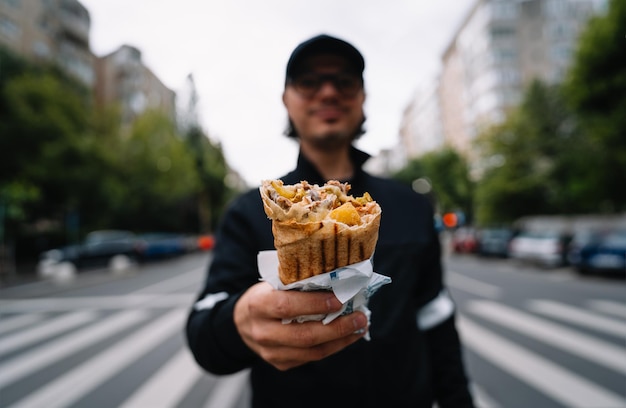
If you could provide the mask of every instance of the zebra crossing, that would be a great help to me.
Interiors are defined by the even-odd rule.
[[[584,373],[574,372],[560,366],[549,357],[517,344],[492,330],[487,329],[477,320],[481,319],[495,324],[500,327],[572,355],[589,363],[603,367],[611,371],[626,384],[626,337],[624,333],[626,326],[623,321],[615,320],[599,315],[592,315],[592,312],[548,300],[529,300],[523,311],[492,301],[476,300],[470,302],[464,309],[464,313],[459,317],[458,326],[464,344],[467,349],[477,354],[506,373],[535,388],[550,398],[566,407],[579,408],[599,407],[614,408],[626,407],[626,387],[619,390],[609,390],[599,384],[592,378],[586,378]],[[542,315],[559,318],[564,321],[575,322],[577,326],[603,334],[614,336],[615,342],[610,342],[565,326],[561,323],[545,319]],[[616,309],[626,308],[615,302],[612,307]],[[591,320],[592,316],[599,320]]]
[[[130,295],[82,298],[48,298],[33,300],[0,300],[0,406],[14,408],[105,406],[129,408],[160,407],[243,408],[242,396],[246,391],[247,371],[223,377],[213,377],[200,370],[184,344],[183,327],[190,300],[189,295],[171,294],[152,295],[134,293]],[[477,298],[466,302],[458,316],[459,332],[466,350],[508,376],[550,399],[558,406],[577,408],[626,408],[626,389],[611,384],[626,384],[626,307],[623,303],[601,299],[588,299],[583,306],[566,304],[549,299],[529,299],[520,307],[512,307],[493,300]],[[575,370],[544,353],[550,349],[569,355],[580,364],[597,367],[615,377],[605,385],[601,379],[588,375],[587,370]],[[493,384],[483,383],[470,371],[478,407],[499,408],[507,406],[495,396]],[[160,357],[157,363],[152,362],[155,353]],[[482,290],[493,290],[483,285]]]

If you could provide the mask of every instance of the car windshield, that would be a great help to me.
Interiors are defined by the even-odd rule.
[[[95,231],[97,232],[92,232],[88,234],[86,238],[86,242],[91,244],[95,243],[126,239],[132,237],[132,233],[125,231]]]
[[[503,229],[494,229],[492,230],[483,230],[482,235],[487,238],[504,238],[508,237],[512,234],[509,230]]]
[[[536,239],[552,239],[557,238],[559,237],[559,233],[555,231],[545,230],[546,231],[541,230],[538,230],[534,231],[527,231],[520,234],[520,237],[524,237]]]
[[[609,233],[603,240],[605,244],[617,246],[626,246],[626,231],[614,231],[616,232]]]

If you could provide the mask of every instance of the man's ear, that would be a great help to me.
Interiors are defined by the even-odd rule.
[[[282,101],[284,106],[286,107],[286,93],[287,92],[283,91],[282,96]]]

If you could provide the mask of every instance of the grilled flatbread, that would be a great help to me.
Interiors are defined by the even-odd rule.
[[[260,188],[260,192],[267,216],[272,220],[272,229],[279,262],[279,277],[283,283],[287,284],[320,274],[329,272],[341,267],[367,260],[372,256],[377,242],[382,208],[366,193],[357,199],[348,194],[351,187],[348,183],[343,183],[333,180],[322,186],[312,185],[305,181],[292,185],[284,185],[281,180],[264,180]]]

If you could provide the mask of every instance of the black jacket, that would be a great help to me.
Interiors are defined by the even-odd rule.
[[[351,182],[351,194],[358,197],[367,191],[381,205],[382,213],[379,237],[374,257],[374,271],[392,277],[392,282],[379,289],[369,302],[371,313],[370,342],[363,339],[338,353],[323,360],[283,372],[266,363],[247,347],[238,334],[233,321],[233,308],[240,295],[249,287],[258,282],[257,252],[274,248],[270,221],[264,212],[258,189],[251,190],[234,201],[225,214],[216,235],[216,244],[205,287],[198,299],[211,299],[201,310],[192,309],[187,323],[187,337],[190,348],[199,364],[210,373],[229,374],[250,367],[254,407],[429,407],[437,400],[439,408],[472,406],[453,314],[430,330],[421,330],[417,324],[417,316],[421,308],[437,297],[443,289],[439,239],[434,228],[432,207],[424,197],[393,181],[375,177],[360,169],[369,156],[353,148],[351,153],[357,172]],[[288,185],[304,180],[321,185],[325,182],[310,162],[300,155],[296,169],[281,179]]]

